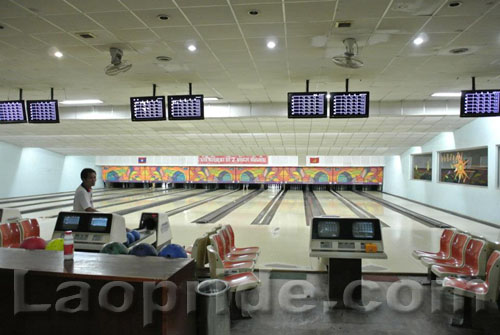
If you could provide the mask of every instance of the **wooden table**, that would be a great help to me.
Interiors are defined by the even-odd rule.
[[[117,334],[123,335],[136,334],[195,334],[195,311],[188,311],[188,282],[195,284],[195,265],[192,259],[168,259],[161,257],[141,257],[126,255],[113,255],[76,252],[73,261],[64,261],[62,253],[53,251],[0,248],[0,334]],[[29,305],[50,305],[47,311],[14,313],[14,297],[18,297],[22,286],[18,284],[14,295],[14,276],[15,270],[19,278],[24,278],[24,304]],[[56,310],[56,302],[78,294],[88,295],[88,310],[71,313]],[[117,282],[125,283],[132,295],[132,301],[123,312],[113,312],[103,307],[99,300],[100,293],[110,305],[118,307],[124,304],[125,289],[118,287],[111,288],[106,295],[102,289],[105,285],[116,286]],[[167,312],[155,311],[149,314],[145,305],[149,306],[150,296],[156,305],[164,305],[175,294],[176,302],[173,308]],[[164,280],[176,285],[178,289],[156,288],[152,294],[147,292],[148,287]],[[82,305],[82,296],[66,302],[63,306],[71,310]],[[89,288],[87,293],[70,282],[87,283]],[[147,315],[152,315],[152,322],[145,326],[144,321]],[[64,283],[71,286],[58,291],[58,287]],[[22,271],[28,271],[24,276]]]

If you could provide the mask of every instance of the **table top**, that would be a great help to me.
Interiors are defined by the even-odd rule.
[[[195,260],[190,259],[169,259],[162,257],[140,257],[132,255],[114,255],[95,253],[79,252],[75,252],[73,261],[64,261],[63,252],[42,250],[30,250],[10,248],[0,248],[0,269],[7,270],[27,270],[39,273],[47,273],[54,274],[65,277],[80,278],[89,277],[93,279],[130,281],[160,281],[167,280]]]

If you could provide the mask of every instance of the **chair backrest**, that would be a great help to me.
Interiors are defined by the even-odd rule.
[[[37,219],[35,218],[31,219],[30,220],[30,221],[32,228],[33,233],[36,234],[37,237],[40,237],[40,227]]]
[[[10,226],[6,223],[2,224],[0,224],[0,247],[9,247],[11,243],[11,236],[12,234]]]
[[[39,237],[39,229],[37,221],[36,224],[37,225],[33,225],[32,221],[28,219],[26,220],[22,220],[19,224],[19,226],[21,234],[21,240],[24,240],[30,237]]]
[[[211,244],[218,253],[220,258],[223,260],[225,259],[224,246],[221,236],[219,234],[215,234],[211,236],[210,237]]]
[[[217,252],[213,246],[209,245],[206,248],[209,262],[210,274],[211,278],[217,278],[219,273],[218,269],[222,269],[221,273],[224,274],[224,270],[222,262]]]
[[[486,245],[485,241],[479,239],[471,238],[467,245],[465,257],[465,264],[475,270],[474,271],[473,276],[483,275],[486,263],[486,260],[484,256],[486,252]],[[481,264],[481,255],[483,259],[484,264]]]
[[[228,225],[230,224],[226,225],[227,232],[229,233],[230,241],[230,248],[234,248],[235,246],[235,237],[234,232],[231,226],[232,225]]]
[[[22,238],[21,231],[17,222],[10,222],[12,223],[7,223],[10,225],[12,233],[12,237],[11,238],[12,242],[11,247],[19,247],[20,243],[22,242]]]
[[[456,230],[450,229],[444,229],[441,236],[440,243],[440,252],[441,252],[448,256],[450,255],[453,241],[456,234]]]
[[[225,252],[226,254],[231,252],[230,241],[229,233],[228,233],[226,229],[225,230],[224,228],[220,230],[220,235],[222,235],[223,243],[224,241]]]
[[[487,295],[489,299],[494,302],[498,300],[497,299],[499,294],[500,278],[500,251],[497,250],[493,251],[488,260],[486,267],[486,279],[485,281],[488,285],[488,290]]]
[[[463,234],[459,233],[458,235],[457,233],[453,242],[451,254],[451,257],[457,260],[458,263],[462,263],[463,265],[464,260],[466,247],[469,240],[470,240],[470,236]]]
[[[204,235],[196,239],[194,243],[193,242],[192,252],[191,254],[196,263],[196,267],[199,269],[204,267],[207,262],[207,254],[206,249],[208,242],[209,239],[207,234],[204,234]]]

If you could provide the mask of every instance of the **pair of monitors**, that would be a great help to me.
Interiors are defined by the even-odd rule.
[[[472,90],[468,91],[462,91],[461,100],[460,113],[460,117],[479,117],[500,116],[500,90]]]
[[[369,92],[332,92],[330,95],[330,118],[367,118],[369,115]],[[288,93],[288,118],[327,118],[327,92],[304,92],[302,93]]]
[[[26,106],[24,100],[20,100],[16,101],[0,101],[0,124],[17,123],[60,123],[59,119],[58,100],[30,100],[26,101]]]
[[[203,95],[180,95],[178,96],[168,96],[168,120],[204,120],[204,108]],[[131,117],[131,121],[157,121],[166,120],[165,96],[154,96],[152,97],[130,97]]]

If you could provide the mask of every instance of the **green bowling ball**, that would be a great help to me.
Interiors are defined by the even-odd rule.
[[[118,242],[110,242],[106,244],[101,248],[100,253],[113,254],[128,254],[128,250],[126,246],[122,243]]]

